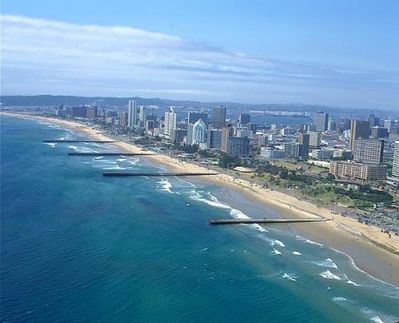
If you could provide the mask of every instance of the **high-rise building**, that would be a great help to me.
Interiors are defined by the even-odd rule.
[[[97,107],[95,106],[88,106],[87,109],[87,118],[93,120],[97,117]]]
[[[208,114],[203,112],[189,112],[188,115],[188,122],[189,124],[193,124],[199,120],[200,118],[206,125],[208,122]]]
[[[351,132],[350,143],[350,148],[353,152],[355,148],[355,140],[358,139],[367,139],[369,138],[370,130],[369,121],[351,120]]]
[[[379,126],[379,122],[380,122],[379,118],[374,115],[375,114],[370,114],[368,118],[369,123],[370,127],[372,127]]]
[[[224,127],[225,126],[226,118],[226,107],[222,106],[218,106],[213,108],[211,120],[212,127],[216,129],[220,129]]]
[[[355,148],[353,152],[354,161],[363,163],[372,164],[381,164],[383,159],[384,140],[375,139],[355,139]]]
[[[239,124],[241,125],[245,125],[249,123],[250,123],[251,118],[250,114],[247,114],[243,113],[239,115]]]
[[[120,111],[119,114],[119,123],[120,127],[125,128],[127,127],[128,115],[128,113],[124,111]]]
[[[238,157],[244,156],[248,156],[249,154],[249,146],[250,142],[249,138],[231,137],[230,138],[229,136],[227,153],[234,156],[240,156]]]
[[[298,158],[300,153],[300,144],[299,144],[296,142],[287,142],[285,143],[284,144],[284,151],[287,158]]]
[[[148,131],[153,130],[157,125],[157,117],[154,115],[146,115],[144,123],[145,130]]]
[[[221,147],[221,151],[227,153],[228,153],[229,141],[232,136],[233,136],[233,128],[229,125],[228,127],[224,127],[222,130]]]
[[[386,128],[375,126],[371,128],[371,137],[375,139],[388,138],[388,129]]]
[[[170,107],[169,111],[165,112],[165,118],[164,123],[165,125],[164,129],[164,133],[166,136],[170,136],[172,130],[176,128],[177,115],[174,109],[174,108]]]
[[[129,100],[128,107],[128,127],[131,128],[135,127],[137,125],[138,121],[138,109],[137,104],[135,100]]]
[[[207,141],[207,145],[209,149],[214,149],[221,150],[222,136],[222,129],[210,129],[208,132]]]
[[[399,141],[396,141],[395,144],[394,149],[393,166],[392,172],[393,176],[399,177]]]
[[[332,119],[330,119],[332,118],[328,119],[327,130],[330,131],[335,131],[336,129],[336,122]]]
[[[384,128],[387,128],[389,133],[390,131],[390,127],[391,129],[392,124],[394,121],[392,119],[388,118],[389,119],[384,119],[384,123],[383,124]]]
[[[205,138],[206,132],[206,124],[200,119],[194,123],[192,131],[192,140],[191,144],[201,144],[206,142]]]
[[[328,128],[328,124],[329,114],[324,112],[316,112],[313,120],[316,127],[316,131],[326,131]]]
[[[309,132],[309,145],[315,147],[316,147],[320,146],[321,141],[321,137],[320,132],[316,132],[313,131]]]
[[[349,130],[350,130],[351,124],[351,120],[347,118],[345,118],[342,123],[342,131]]]
[[[187,130],[185,129],[173,129],[170,136],[170,139],[173,143],[178,144],[182,143],[184,138],[187,134]]]
[[[300,135],[300,139],[299,144],[300,142],[299,153],[299,157],[301,157],[303,159],[307,159],[309,154],[309,149],[310,135],[305,133],[301,133]]]
[[[245,128],[236,128],[236,136],[239,137],[245,137],[250,138],[251,136],[251,132],[248,128],[244,127]]]
[[[87,118],[87,106],[73,106],[72,109],[72,117],[81,118]]]
[[[145,122],[146,116],[147,110],[146,112],[146,107],[144,106],[140,106],[139,109],[139,115],[138,122],[141,128],[142,127],[143,127]]]

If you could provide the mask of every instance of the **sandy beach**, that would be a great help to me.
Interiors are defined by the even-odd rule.
[[[322,243],[348,254],[354,261],[356,266],[375,277],[399,286],[399,237],[394,235],[390,238],[386,233],[382,233],[378,227],[362,224],[351,218],[336,214],[327,209],[289,195],[263,188],[247,181],[238,179],[226,174],[219,174],[205,179],[229,188],[238,190],[249,199],[266,206],[277,208],[282,217],[311,218],[319,217],[333,220],[310,225],[291,225],[294,229]],[[97,140],[113,140],[96,129],[74,121],[27,115],[10,114],[11,115],[26,118],[32,118],[66,127],[83,133]],[[194,172],[200,172],[209,171],[204,167],[195,165],[167,155],[156,154],[144,157],[155,163],[177,171]],[[113,144],[127,152],[145,152],[138,146],[118,141]]]

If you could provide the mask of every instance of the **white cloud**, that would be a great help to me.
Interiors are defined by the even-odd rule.
[[[278,61],[241,53],[229,52],[219,48],[187,40],[177,36],[151,32],[135,28],[120,26],[82,25],[17,16],[3,15],[1,19],[2,29],[1,51],[2,79],[2,94],[72,94],[76,95],[125,96],[137,95],[206,100],[223,100],[257,102],[286,102],[287,98],[302,102],[343,105],[380,104],[388,105],[394,98],[398,103],[399,72],[363,71],[344,68]]]

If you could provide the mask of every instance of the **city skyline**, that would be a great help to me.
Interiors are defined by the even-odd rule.
[[[396,109],[395,103],[399,101],[399,72],[395,58],[398,48],[394,40],[398,24],[394,21],[392,13],[397,5],[393,2],[384,2],[384,6],[352,4],[318,5],[309,1],[296,14],[294,4],[280,5],[256,2],[253,7],[239,3],[234,10],[228,4],[224,12],[218,5],[212,13],[202,9],[204,22],[210,21],[213,31],[203,22],[204,30],[197,30],[200,18],[195,19],[193,10],[200,5],[195,2],[191,9],[180,2],[172,2],[171,8],[181,8],[174,16],[151,20],[148,7],[134,2],[130,5],[123,1],[115,3],[116,15],[107,20],[103,12],[107,6],[91,15],[74,17],[70,12],[78,5],[72,1],[68,7],[57,2],[43,6],[47,9],[39,12],[37,3],[24,6],[20,1],[2,3],[2,95],[31,95],[38,94],[100,96],[144,96],[206,101],[226,101],[250,103],[304,103],[357,108]],[[231,27],[231,21],[227,20],[226,26],[214,21],[216,15],[236,17],[241,7],[243,16],[250,13],[255,15],[248,25],[237,20],[237,27]],[[129,10],[138,9],[130,23],[121,12],[122,8]],[[308,22],[305,18],[311,16],[310,7],[326,18],[324,23],[316,16]],[[363,16],[364,23],[346,33],[342,29],[354,27]],[[185,29],[181,26],[190,16],[193,22]],[[267,19],[255,13],[256,9],[264,10]],[[239,31],[239,27],[250,36],[245,40]],[[374,23],[379,23],[379,29],[372,32]],[[327,23],[335,18],[343,18],[333,24]],[[320,34],[327,31],[324,41],[320,40]],[[86,12],[90,6],[86,3],[81,12]],[[153,14],[165,7],[157,2],[158,8]],[[184,20],[173,20],[180,13]],[[232,28],[230,36],[225,38],[228,28]],[[308,42],[297,43],[307,37]],[[167,28],[168,19],[173,27]],[[302,25],[300,32],[294,29]],[[165,16],[171,9],[165,10]]]

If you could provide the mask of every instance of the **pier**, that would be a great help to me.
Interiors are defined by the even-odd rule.
[[[43,142],[48,143],[113,143],[117,141],[111,140],[65,140],[59,139],[61,140],[55,139],[44,139]]]
[[[216,225],[239,224],[273,224],[296,223],[302,223],[323,222],[330,221],[333,219],[322,219],[318,218],[312,219],[272,219],[268,218],[256,219],[249,218],[239,219],[234,219],[228,218],[230,219],[209,219],[209,223],[212,225]]]
[[[103,176],[113,176],[117,177],[128,176],[139,177],[137,176],[156,177],[171,177],[178,176],[176,177],[183,176],[209,176],[216,175],[219,173],[195,173],[197,172],[191,173],[186,172],[176,173],[165,172],[163,173],[158,173],[150,172],[152,173],[146,172],[105,172],[104,171]]]
[[[71,156],[140,156],[153,155],[155,154],[147,153],[137,153],[119,152],[69,152],[68,155]]]

